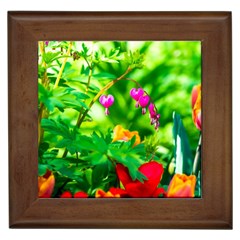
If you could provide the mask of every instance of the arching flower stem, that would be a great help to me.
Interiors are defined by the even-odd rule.
[[[128,67],[126,71],[119,77],[115,79],[110,82],[99,91],[92,100],[89,104],[88,107],[83,113],[79,114],[78,121],[77,119],[76,127],[80,128],[80,127],[83,122],[89,111],[93,105],[105,91],[112,87],[114,84],[123,79],[127,74],[133,70],[132,68]],[[62,156],[63,158],[67,156],[68,151],[66,148]]]

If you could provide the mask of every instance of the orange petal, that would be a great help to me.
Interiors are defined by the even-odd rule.
[[[49,170],[47,170],[46,174],[38,177],[38,197],[41,198],[50,198],[54,189],[55,181],[55,179],[53,173]]]
[[[112,142],[119,141],[117,140],[127,141],[131,140],[133,136],[136,136],[136,139],[134,145],[135,146],[141,142],[140,135],[139,137],[138,131],[132,131],[132,132],[128,130],[123,128],[121,125],[117,125],[116,127],[115,125],[114,131],[113,129],[114,134]]]
[[[106,192],[101,189],[98,189],[95,194],[96,199],[97,198],[101,198],[105,196]]]
[[[166,196],[169,197],[194,197],[194,193],[196,182],[196,177],[197,176],[193,175],[188,176],[184,174],[175,174],[170,183],[168,189]]]
[[[201,85],[200,85],[193,87],[192,96],[192,115],[194,123],[199,130],[201,130]]]
[[[201,95],[201,85],[196,85],[198,86],[194,86],[192,90],[192,108],[193,108],[197,99],[199,95],[200,93]]]

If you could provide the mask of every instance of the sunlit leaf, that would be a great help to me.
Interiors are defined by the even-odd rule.
[[[117,78],[117,76],[111,73],[106,72],[102,72],[100,73],[95,74],[92,76],[98,80],[105,79],[113,79]]]
[[[176,166],[175,173],[184,173],[188,175],[190,175],[192,171],[193,161],[193,159],[188,139],[184,126],[181,119],[180,115],[174,112],[173,117],[173,121],[174,125],[173,128],[173,134],[175,146],[175,152]]]
[[[48,168],[49,170],[49,166],[46,164],[38,164],[38,175],[41,176],[43,176],[46,172]]]
[[[43,58],[46,64],[48,64],[55,60],[56,57],[60,54],[62,53],[60,52],[47,52],[43,54]]]

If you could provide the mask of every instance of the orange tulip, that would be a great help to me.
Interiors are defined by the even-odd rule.
[[[192,115],[195,126],[200,130],[201,130],[201,85],[197,85],[199,86],[194,86],[192,92]]]
[[[115,198],[126,197],[127,195],[126,191],[122,189],[118,188],[112,188],[114,187],[110,188],[108,192],[103,191],[102,189],[98,189],[96,192],[95,197],[98,198]]]
[[[135,146],[139,144],[140,144],[141,140],[139,135],[138,132],[139,131],[132,131],[132,132],[128,130],[123,128],[121,125],[117,125],[116,127],[115,125],[114,131],[113,129],[114,135],[112,143],[113,142],[120,140],[124,141],[128,141],[132,139],[132,137],[136,136],[135,142],[134,145]]]
[[[55,179],[53,173],[49,170],[48,169],[44,176],[38,176],[38,197],[41,198],[50,198],[52,194],[54,187],[55,183]]]
[[[196,182],[196,177],[197,176],[193,175],[188,176],[184,174],[175,174],[170,183],[168,187],[167,193],[166,196],[170,198],[179,198],[184,197],[182,198],[194,197],[194,193]]]

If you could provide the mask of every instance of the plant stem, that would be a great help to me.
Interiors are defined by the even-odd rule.
[[[88,68],[91,69],[89,71],[88,80],[85,92],[85,94],[87,94],[89,89],[91,77],[92,77],[92,71],[93,73],[92,68]]]
[[[114,168],[116,167],[116,163],[111,157],[106,154],[106,156],[111,163],[112,163]]]
[[[45,52],[45,48],[44,41],[40,41],[39,43],[39,47],[42,58],[41,63],[42,66],[46,65],[43,59],[43,55]]]
[[[62,75],[64,69],[68,58],[70,55],[70,53],[72,46],[73,43],[71,42],[69,42],[68,49],[66,55],[67,55],[64,59],[63,63],[62,64],[56,80],[54,85],[53,89],[57,88]]]
[[[60,188],[59,186],[59,188],[54,196],[56,198],[57,196],[58,198],[61,191],[66,185],[69,181],[70,181],[72,180],[68,179],[65,181],[64,182],[61,186]]]
[[[198,145],[196,149],[196,152],[194,160],[192,174],[196,176],[197,177],[198,177],[198,173],[200,169],[201,159],[201,136],[200,134]]]
[[[88,109],[86,109],[81,118],[78,119],[76,127],[77,125],[78,129],[81,125],[88,112],[91,108],[93,105],[104,92],[110,88],[117,82],[123,79],[123,78],[133,69],[129,68],[125,71],[125,73],[121,75],[121,76],[114,80],[113,80],[100,90],[97,95],[96,95],[90,103],[88,107]]]
[[[117,82],[123,79],[132,69],[129,66],[126,71],[119,77],[118,78],[113,80],[110,82],[100,90],[97,94],[92,100],[89,104],[88,109],[85,110],[83,114],[80,112],[76,125],[76,127],[80,128],[81,125],[88,112],[91,108],[93,105],[103,93],[104,92],[110,88]],[[65,150],[62,157],[63,158],[67,156],[68,151],[66,148]]]
[[[89,62],[88,60],[85,56],[84,59],[86,62],[89,68],[88,80],[87,83],[85,91],[85,94],[87,94],[89,89],[90,83],[92,77],[93,69],[93,65],[89,63]],[[78,119],[80,119],[82,115],[83,109],[83,107],[81,107],[81,110],[80,108]],[[92,63],[92,58],[93,52],[92,50],[91,57],[91,61]],[[87,100],[82,101],[84,102]]]
[[[44,132],[42,128],[41,127],[41,120],[46,114],[47,116],[45,105],[44,107],[43,103],[40,103],[40,107],[38,113],[38,146],[39,146],[43,137]],[[42,40],[39,44],[40,52],[42,57],[41,64],[45,69],[43,76],[42,83],[44,87],[47,87],[48,85],[48,81],[46,68],[46,64],[44,60],[43,61],[43,56],[45,53],[45,45],[43,41]]]
[[[78,167],[78,163],[79,159],[78,156],[78,152],[76,152],[76,156],[77,162],[76,163],[76,167]]]
[[[87,64],[90,70],[92,69],[92,67],[86,57],[83,57]]]
[[[126,80],[134,82],[138,87],[143,89],[144,88],[140,85],[142,84],[140,84],[135,80],[131,78],[125,78],[121,80]],[[150,101],[152,101],[152,99],[150,95],[144,90],[144,93],[150,97]],[[158,111],[155,104],[154,105],[156,112],[158,112]]]
[[[125,79],[121,79],[124,80],[131,81],[135,83],[139,88],[144,88],[140,85],[142,84],[138,84],[140,83],[135,80],[131,78],[123,78]],[[147,92],[146,94],[148,95]]]

